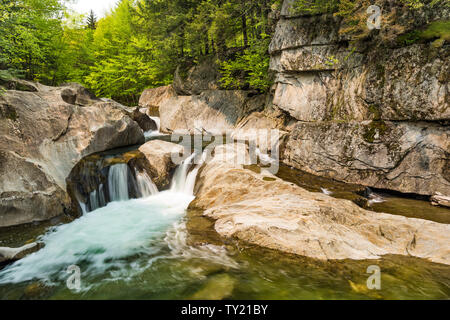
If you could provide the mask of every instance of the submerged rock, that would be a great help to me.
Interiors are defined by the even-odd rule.
[[[143,132],[139,127],[123,110],[122,106],[112,100],[107,102],[94,98],[80,86],[72,85],[60,87],[51,87],[35,84],[37,92],[30,92],[9,90],[0,96],[0,227],[47,220],[70,210],[71,201],[66,191],[66,180],[72,169],[83,157],[98,152],[144,142]]]
[[[201,170],[196,188],[196,199],[190,206],[205,210],[205,215],[216,220],[215,229],[221,235],[228,238],[236,238],[250,243],[277,250],[323,260],[352,259],[375,259],[388,254],[408,255],[450,265],[450,252],[448,245],[450,238],[450,226],[428,221],[368,211],[347,200],[336,199],[322,193],[312,193],[293,184],[275,178],[270,180],[263,178],[266,176],[244,168],[233,161],[238,156],[232,145],[216,146],[214,158]]]
[[[236,282],[237,281],[227,274],[219,274],[210,277],[207,282],[202,288],[189,298],[191,300],[221,300],[231,296]]]

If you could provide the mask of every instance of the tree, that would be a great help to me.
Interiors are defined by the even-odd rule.
[[[92,30],[95,30],[97,27],[97,18],[93,10],[91,10],[87,18],[87,27]]]

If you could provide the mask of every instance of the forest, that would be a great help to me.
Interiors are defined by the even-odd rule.
[[[144,89],[169,84],[178,65],[183,63],[192,64],[211,54],[218,58],[224,74],[223,84],[227,88],[246,86],[265,91],[269,84],[267,72],[269,61],[267,50],[270,40],[270,12],[281,3],[275,0],[138,0],[122,0],[106,17],[99,19],[92,13],[87,17],[68,10],[67,1],[49,0],[0,0],[0,77],[18,77],[53,86],[69,82],[78,82],[88,87],[99,96],[112,98],[128,105],[136,104],[138,97]],[[246,73],[243,81],[234,75]]]

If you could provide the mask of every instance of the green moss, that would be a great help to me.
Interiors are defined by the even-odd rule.
[[[415,30],[408,33],[402,35],[397,38],[397,41],[398,45],[402,46],[406,46],[411,45],[421,40],[420,33],[421,35],[421,32],[417,30]]]
[[[372,121],[368,127],[366,127],[363,137],[366,142],[372,143],[375,141],[375,137],[377,133],[381,136],[382,136],[387,132],[388,128],[385,123],[384,121]]]
[[[450,42],[450,20],[445,20],[443,21],[436,21],[428,25],[427,29],[421,32],[420,35],[421,38],[427,40],[439,39],[443,39],[445,41]]]
[[[377,121],[381,119],[381,111],[378,106],[374,105],[369,105],[368,109],[371,114],[373,114],[373,120],[377,120]]]
[[[402,35],[397,38],[397,43],[402,46],[411,45],[423,41],[429,41],[436,40],[432,43],[434,47],[441,47],[445,41],[450,42],[450,20],[444,20],[442,21],[436,21],[431,23],[423,30],[414,30]]]

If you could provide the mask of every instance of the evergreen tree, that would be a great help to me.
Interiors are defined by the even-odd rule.
[[[87,27],[92,30],[95,30],[97,27],[97,18],[93,10],[91,10],[87,18]]]

